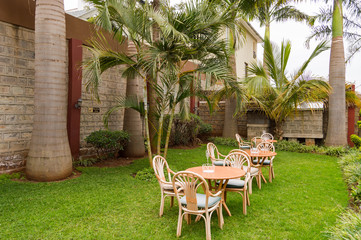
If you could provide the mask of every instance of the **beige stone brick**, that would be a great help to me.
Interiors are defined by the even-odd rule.
[[[13,86],[15,87],[11,87],[11,93],[14,95],[23,95],[25,92],[25,88],[17,86]]]
[[[21,136],[20,133],[4,133],[3,136],[4,141],[9,141],[18,140],[20,137]]]
[[[0,142],[0,153],[9,152],[9,143],[7,142]]]

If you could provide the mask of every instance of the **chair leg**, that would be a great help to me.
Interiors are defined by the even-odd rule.
[[[174,203],[174,196],[171,196],[170,207],[173,207]]]
[[[178,222],[177,229],[177,236],[178,238],[181,234],[182,224],[183,217],[182,219],[182,212],[180,209],[179,212]]]
[[[247,200],[248,206],[250,206],[249,193],[246,192],[247,196]]]
[[[211,240],[211,235],[210,220],[209,214],[207,211],[205,214],[205,220],[206,224],[205,222],[206,228],[206,240]]]
[[[257,175],[257,181],[259,189],[261,189],[261,185],[262,181],[260,173]],[[258,170],[261,171],[261,169]]]
[[[160,209],[159,216],[161,217],[163,215],[164,205],[164,194],[162,190],[161,195],[161,200]]]
[[[272,177],[275,178],[274,169],[272,164]]]
[[[248,187],[249,189],[248,188],[249,194],[252,194],[252,182],[254,177],[252,176],[249,181],[248,183]]]
[[[272,169],[270,165],[269,170],[269,182],[272,183]]]
[[[247,209],[246,211],[247,205],[247,198],[246,193],[244,190],[243,199],[243,214],[246,215],[247,213]]]
[[[224,222],[222,208],[222,204],[221,202],[219,208],[220,216],[221,224],[220,228],[223,229]]]

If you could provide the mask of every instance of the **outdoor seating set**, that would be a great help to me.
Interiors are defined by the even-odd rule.
[[[252,181],[255,177],[260,190],[261,188],[261,181],[267,182],[262,173],[262,168],[269,167],[269,183],[275,177],[273,167],[273,160],[276,155],[275,149],[273,143],[276,142],[271,134],[267,133],[258,138],[253,138],[250,143],[245,141],[236,133],[236,138],[240,149],[231,150],[228,155],[224,155],[219,152],[215,144],[208,142],[206,152],[207,162],[209,158],[213,164],[206,164],[175,173],[169,167],[166,159],[158,155],[153,158],[153,167],[161,189],[161,193],[160,216],[163,216],[164,202],[165,197],[171,196],[171,208],[174,202],[174,197],[177,198],[179,209],[177,236],[181,236],[181,232],[183,217],[189,225],[191,221],[191,215],[196,215],[196,222],[202,218],[205,220],[206,230],[206,239],[211,239],[210,219],[215,210],[217,213],[219,226],[222,230],[224,222],[222,212],[223,206],[230,217],[231,213],[226,204],[227,192],[237,192],[242,196],[243,202],[243,213],[247,215],[247,205],[250,206],[249,194],[252,194]],[[199,193],[201,188],[204,193]]]

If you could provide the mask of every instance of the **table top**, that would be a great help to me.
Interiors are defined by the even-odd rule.
[[[257,142],[262,142],[263,141],[272,143],[276,143],[278,141],[276,140],[272,139],[274,140],[269,139],[269,140],[260,139],[256,139]]]
[[[216,166],[215,167],[215,171],[212,173],[207,172],[203,172],[202,167],[203,166],[199,166],[197,167],[193,167],[186,170],[186,171],[190,171],[196,173],[200,175],[205,179],[215,180],[219,180],[230,179],[239,178],[245,175],[245,171],[242,170],[242,169],[230,167]]]
[[[248,153],[250,157],[269,157],[276,156],[277,154],[276,152],[268,151],[260,151],[257,153],[255,153],[251,152],[248,148],[247,150],[243,150]]]

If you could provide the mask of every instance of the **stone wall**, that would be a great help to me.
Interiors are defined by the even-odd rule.
[[[283,137],[288,138],[302,138],[323,139],[323,110],[314,110],[313,112],[310,110],[299,110],[294,116],[288,117],[283,126],[284,133]]]
[[[101,75],[102,81],[99,88],[100,103],[96,100],[92,94],[86,92],[85,87],[87,80],[84,75],[84,71],[83,70],[82,89],[82,106],[81,110],[80,133],[81,148],[85,147],[84,139],[92,132],[97,130],[104,129],[103,118],[104,113],[112,107],[116,105],[116,98],[121,95],[125,95],[126,85],[126,79],[121,77],[120,67],[116,67],[108,70]],[[123,130],[123,123],[124,111],[123,109],[119,111],[113,112],[109,119],[108,126],[110,130]],[[83,60],[90,56],[89,50],[84,48],[83,51]],[[99,108],[100,112],[93,112],[92,109],[95,108]]]
[[[34,108],[33,104],[34,86],[34,31],[2,22],[0,22],[0,171],[8,168],[22,165],[28,151],[31,137]]]
[[[35,54],[34,41],[34,31],[14,25],[6,23],[0,21],[0,173],[14,168],[23,166],[29,149],[31,137],[34,111],[34,58]],[[82,87],[82,98],[83,102],[81,112],[80,134],[81,148],[86,148],[84,142],[84,138],[92,132],[104,128],[102,118],[103,114],[116,103],[116,97],[122,94],[125,94],[126,80],[121,77],[120,69],[117,68],[106,71],[102,76],[102,82],[99,90],[101,103],[98,103],[91,94],[85,91],[86,78],[83,78]],[[112,114],[109,121],[109,129],[114,130],[121,130],[123,127],[123,120],[124,110]],[[83,59],[90,55],[84,47],[83,52]],[[89,110],[98,107],[100,111],[95,113]]]
[[[219,107],[216,112],[210,114],[208,106],[206,102],[204,101],[200,101],[199,103],[198,114],[203,121],[207,123],[212,125],[212,135],[217,136],[222,136],[223,128],[224,124],[225,104],[224,100],[219,103]],[[244,115],[237,115],[238,132],[242,137],[246,137],[247,135],[247,114],[242,114]]]

